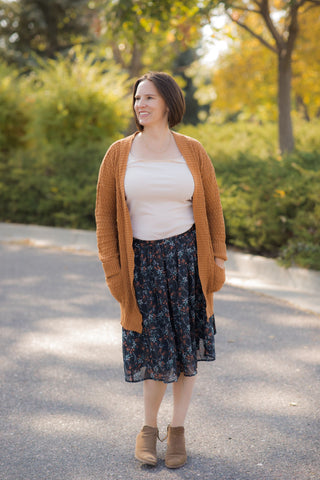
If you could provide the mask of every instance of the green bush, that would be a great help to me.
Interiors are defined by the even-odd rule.
[[[25,132],[27,120],[27,116],[24,108],[23,107],[23,99],[17,72],[5,64],[0,62],[0,154],[6,155],[11,151],[19,146],[23,145],[23,136]]]
[[[128,124],[128,101],[124,98],[127,92],[127,76],[114,66],[96,61],[93,55],[86,55],[79,50],[72,51],[72,58],[60,58],[41,65],[37,71],[26,79],[21,81],[26,92],[25,105],[31,115],[24,138],[26,144],[24,149],[18,149],[10,155],[8,162],[10,174],[6,181],[7,185],[10,190],[10,198],[0,210],[1,219],[7,221],[53,225],[80,228],[94,228],[94,210],[96,186],[99,167],[104,153],[110,144],[119,137]],[[0,189],[1,205],[3,199]]]
[[[23,104],[23,98],[17,72],[5,64],[0,62],[0,218],[5,219],[11,200],[12,193],[10,184],[11,170],[10,160],[17,149],[24,147],[24,135],[26,131],[28,119],[26,111]]]
[[[94,57],[76,49],[70,57],[44,63],[28,78],[18,78],[16,72],[0,63],[0,220],[5,221],[82,228],[94,228],[94,208],[98,170],[103,156],[109,145],[123,134],[130,119],[127,77],[112,64],[97,61]],[[211,157],[216,170],[226,222],[228,243],[245,251],[277,257],[285,264],[320,269],[320,139],[319,134],[320,120],[309,123],[298,121],[295,125],[297,151],[284,157],[277,153],[277,128],[275,124],[257,125],[253,123],[205,124],[196,127],[183,126],[180,131],[196,138],[202,143]]]
[[[31,93],[28,99],[32,113],[30,126],[27,137],[30,142],[42,149],[49,145],[53,148],[57,146],[73,146],[74,151],[88,145],[105,142],[119,135],[119,132],[127,126],[129,110],[128,101],[124,98],[127,90],[127,76],[120,71],[115,65],[97,62],[93,54],[86,55],[79,49],[74,49],[68,58],[61,57],[41,63],[41,67],[27,80]]]
[[[106,147],[101,145],[99,150],[98,145],[90,146],[90,145],[80,151],[66,148],[60,150],[56,149],[53,155],[47,155],[44,161],[33,152],[19,151],[11,160],[9,164],[10,170],[10,200],[1,213],[4,220],[9,221],[76,228],[94,229],[94,208],[98,170]],[[70,168],[72,164],[78,167],[74,169]]]
[[[316,269],[320,269],[320,155],[317,151],[299,151],[283,157],[273,154],[275,150],[275,127],[271,125],[262,128],[252,124],[229,124],[225,126],[204,125],[198,128],[188,127],[183,128],[182,132],[198,138],[207,150],[215,167],[220,190],[226,223],[228,244],[252,253],[279,257],[285,265],[297,265]],[[320,148],[319,130],[310,125],[308,140],[314,149]],[[307,148],[305,141],[306,128],[304,124],[297,136],[297,143]]]

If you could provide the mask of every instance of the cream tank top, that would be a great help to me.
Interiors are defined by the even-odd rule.
[[[157,240],[177,235],[187,231],[194,223],[192,200],[194,189],[194,182],[193,177],[182,155],[172,158],[158,160],[142,159],[136,157],[130,152],[128,160],[124,183],[126,199],[130,215],[134,238],[145,240]]]

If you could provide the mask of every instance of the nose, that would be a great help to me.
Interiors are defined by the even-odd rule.
[[[135,105],[138,107],[140,107],[144,105],[144,100],[141,98],[140,98],[136,100]]]

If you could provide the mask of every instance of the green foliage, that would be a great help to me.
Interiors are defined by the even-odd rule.
[[[128,100],[124,98],[127,92],[127,77],[114,65],[97,62],[93,55],[86,55],[79,50],[74,50],[71,59],[60,58],[42,65],[32,76],[19,80],[27,93],[22,110],[28,110],[30,117],[23,139],[26,143],[24,149],[18,147],[7,157],[6,164],[2,158],[3,175],[0,179],[0,218],[5,221],[65,226],[77,228],[94,228],[94,207],[97,176],[102,157],[109,145],[121,135],[128,122]]]
[[[4,184],[0,181],[0,219],[7,221],[12,221],[20,223],[28,223],[89,229],[94,228],[94,210],[97,176],[102,157],[109,143],[104,146],[89,145],[85,148],[77,150],[70,148],[57,147],[51,154],[44,157],[38,156],[39,151],[18,151],[14,157],[9,161],[10,174],[7,178],[9,189],[7,189],[8,201],[4,203],[1,188]]]
[[[6,210],[11,200],[11,192],[9,179],[11,175],[10,157],[13,155],[17,148],[21,148],[25,145],[23,137],[26,131],[28,118],[23,103],[23,99],[19,82],[18,83],[17,72],[3,63],[0,63],[0,210],[2,219],[2,211]]]
[[[18,73],[13,69],[9,67],[4,63],[0,63],[0,153],[5,154],[22,143],[22,137],[25,131],[27,118],[22,103],[22,95],[19,83],[17,79]]]
[[[32,55],[36,54],[44,58],[52,58],[59,52],[66,52],[75,45],[82,43],[92,43],[95,37],[91,30],[92,18],[96,13],[91,7],[92,3],[88,4],[87,0],[52,0],[48,1],[24,0],[16,0],[8,1],[0,0],[0,36],[2,40],[0,47],[0,52],[4,58],[23,67],[33,65]]]
[[[53,148],[57,145],[67,146],[72,144],[74,148],[81,148],[86,145],[106,141],[106,136],[110,139],[125,127],[129,114],[128,102],[125,98],[127,91],[127,76],[117,67],[111,63],[97,62],[93,54],[86,55],[78,48],[74,48],[67,59],[59,55],[58,60],[51,60],[41,63],[41,67],[27,81],[32,92],[26,101],[30,104],[32,116],[28,139],[31,143],[39,146],[44,144]]]
[[[243,250],[264,255],[279,256],[286,265],[295,264],[320,270],[320,194],[319,123],[309,130],[308,140],[314,149],[308,152],[302,150],[286,156],[274,155],[274,129],[272,125],[261,126],[239,123],[220,126],[207,124],[196,128],[188,126],[182,129],[183,133],[196,137],[202,142],[211,157],[216,170],[226,222],[228,243]],[[301,122],[297,127],[297,135],[300,144],[306,146],[304,137],[305,127]]]
[[[105,16],[102,22],[102,29],[103,48],[107,44],[115,60],[123,66],[132,78],[136,77],[149,70],[157,70],[170,71],[175,59],[180,53],[198,45],[201,35],[201,19],[200,8],[191,0],[164,0],[160,2],[153,0],[146,1],[142,0],[122,0],[113,2],[105,2],[101,9]]]
[[[94,228],[94,210],[97,175],[103,155],[110,144],[123,135],[130,119],[127,77],[110,62],[100,62],[76,48],[68,58],[61,57],[43,64],[29,77],[17,77],[16,72],[0,63],[0,220],[5,221],[83,228]],[[285,266],[295,264],[320,270],[320,170],[319,153],[320,145],[319,120],[307,123],[298,120],[295,126],[298,149],[290,155],[284,157],[276,153],[276,125],[234,122],[222,125],[215,123],[181,127],[181,131],[200,140],[212,158],[217,174],[226,221],[228,243],[246,251],[280,257]]]

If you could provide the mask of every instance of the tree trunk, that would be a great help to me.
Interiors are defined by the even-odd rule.
[[[297,109],[298,111],[302,112],[304,120],[308,122],[310,122],[311,121],[307,106],[304,101],[301,95],[297,95],[296,97]]]
[[[136,41],[133,45],[132,55],[130,64],[128,70],[130,77],[135,81],[141,74],[142,69],[143,65],[142,60],[142,44]],[[126,135],[129,135],[135,132],[137,129],[134,117],[133,115],[126,131]]]
[[[129,72],[130,78],[135,78],[141,75],[141,71],[143,66],[142,59],[142,44],[137,41],[133,43],[131,60],[130,63],[129,68]]]
[[[291,114],[291,82],[292,78],[291,59],[291,55],[285,54],[281,50],[278,56],[278,112],[279,110],[278,125],[279,143],[281,154],[291,152],[294,148],[294,141]]]

